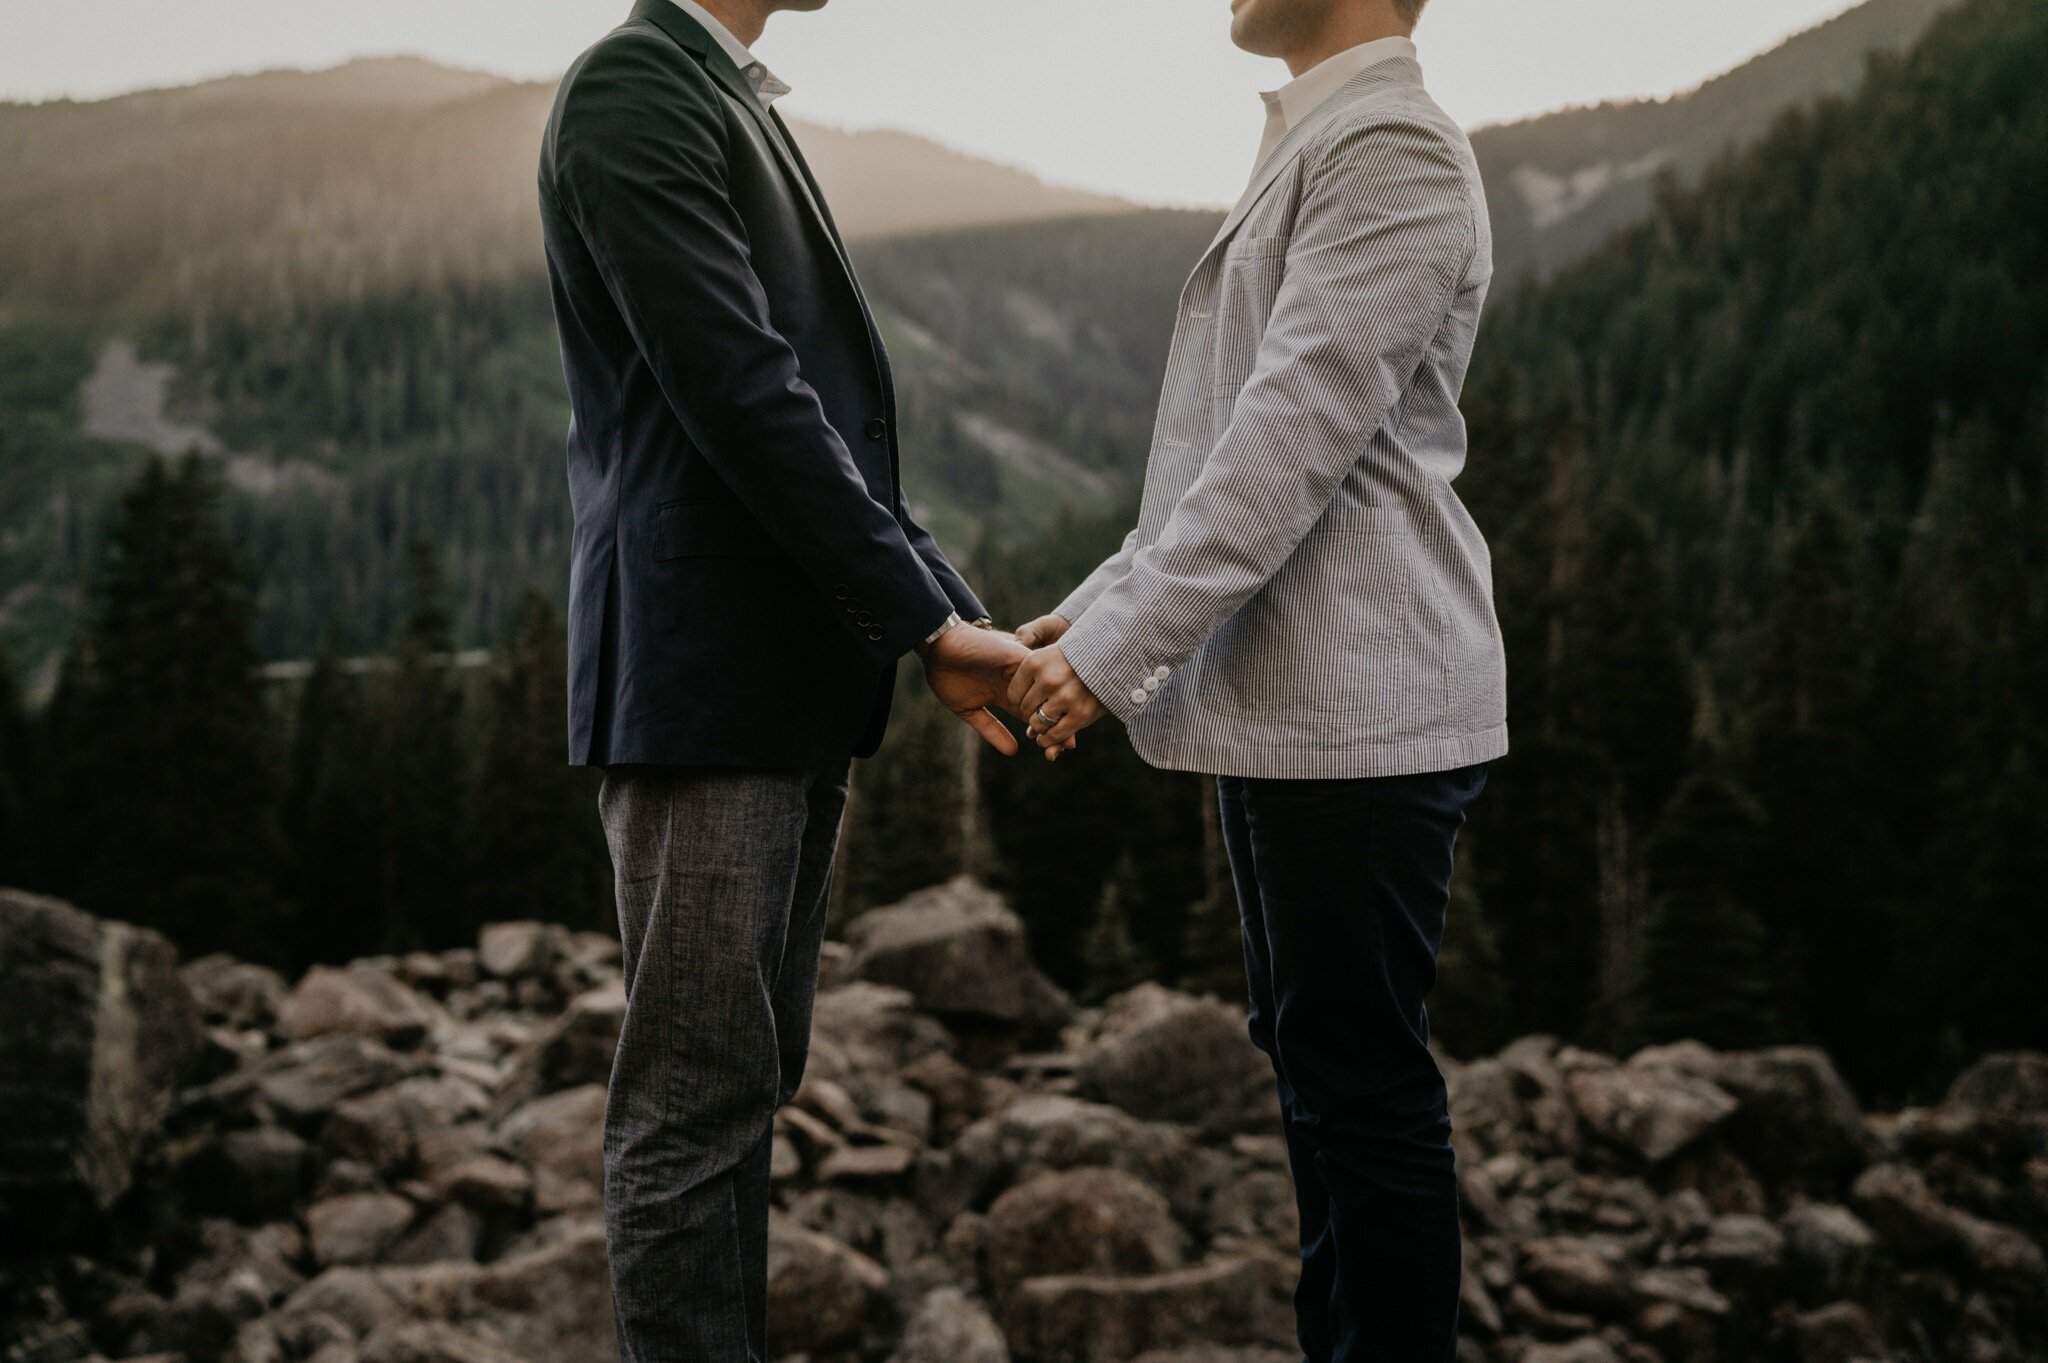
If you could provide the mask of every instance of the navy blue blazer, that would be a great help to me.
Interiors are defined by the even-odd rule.
[[[887,720],[897,659],[956,610],[971,620],[985,609],[908,510],[900,484],[893,385],[885,349],[822,196],[781,120],[763,108],[719,44],[669,0],[639,0],[629,19],[576,60],[561,84],[547,125],[538,174],[544,242],[571,409],[567,475],[574,520],[568,620],[569,760],[576,765],[643,763],[764,767],[810,766],[874,752]]]

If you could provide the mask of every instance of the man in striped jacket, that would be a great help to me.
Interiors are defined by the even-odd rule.
[[[1425,996],[1435,981],[1457,830],[1506,743],[1504,660],[1485,541],[1451,486],[1466,460],[1466,430],[1457,405],[1493,267],[1485,197],[1466,136],[1426,93],[1411,34],[1425,0],[1234,0],[1233,39],[1246,50],[1285,60],[1294,79],[1268,95],[1266,138],[1248,187],[1190,277],[1180,301],[1137,525],[1119,549],[1050,614],[1018,631],[1036,650],[1015,675],[1010,698],[1049,758],[1105,712],[1124,720],[1136,751],[1155,766],[1212,773],[1242,911],[1252,1039],[1273,1063],[1301,1216],[1300,1340],[1307,1359],[1445,1363],[1455,1355],[1461,1264],[1457,1185],[1444,1080],[1429,1052]]]

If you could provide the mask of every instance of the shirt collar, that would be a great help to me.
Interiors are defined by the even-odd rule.
[[[675,5],[697,22],[708,32],[739,70],[765,108],[790,91],[791,87],[773,74],[715,17],[695,0],[671,0]]]
[[[1290,131],[1359,73],[1371,66],[1396,57],[1415,58],[1417,50],[1412,38],[1396,35],[1363,43],[1333,55],[1276,90],[1260,92],[1270,114],[1277,109],[1284,131]]]

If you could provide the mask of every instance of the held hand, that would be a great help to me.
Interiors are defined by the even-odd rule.
[[[988,707],[1005,704],[1008,686],[1016,669],[1030,656],[1029,651],[1010,634],[962,625],[948,630],[922,654],[927,683],[941,702],[1006,757],[1019,751],[1015,737]]]
[[[1106,711],[1073,670],[1057,643],[1034,651],[1017,669],[1008,689],[1011,712],[1029,716],[1027,734],[1044,749],[1048,760],[1055,760],[1061,751],[1071,746],[1075,733],[1100,719]]]
[[[1027,647],[1033,649],[1043,648],[1058,642],[1071,626],[1071,622],[1058,614],[1047,614],[1016,629],[1016,638]]]

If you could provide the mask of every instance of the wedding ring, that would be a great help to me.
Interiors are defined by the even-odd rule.
[[[1041,706],[1036,709],[1033,718],[1040,727],[1048,730],[1056,725],[1058,719],[1047,715]]]

